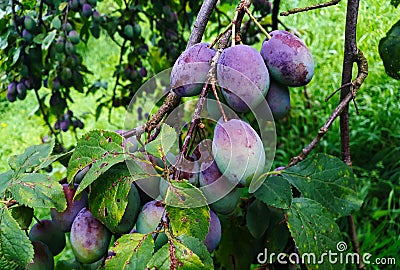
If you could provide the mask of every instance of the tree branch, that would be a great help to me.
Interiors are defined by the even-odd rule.
[[[143,131],[150,132],[158,125],[165,115],[170,112],[179,105],[180,101],[180,97],[175,94],[174,92],[170,91],[167,96],[163,104],[160,108],[150,119],[145,125],[144,130],[142,126],[139,130],[132,130],[131,132],[127,132],[125,137],[129,137],[133,135],[139,136],[142,134],[136,131],[145,132]],[[202,5],[199,12],[193,27],[193,29],[187,44],[187,48],[201,41],[207,24],[209,20],[211,14],[218,0],[205,0]]]
[[[285,12],[281,12],[280,15],[283,16],[289,16],[289,15],[301,12],[309,11],[312,10],[326,7],[338,4],[341,1],[339,0],[333,0],[328,2],[327,2],[309,6],[301,8],[296,8],[289,10]]]
[[[201,42],[206,26],[209,20],[211,14],[216,5],[217,1],[218,0],[204,0],[192,29],[192,31],[187,44],[187,48],[197,43]]]
[[[348,0],[346,15],[345,40],[344,49],[344,55],[342,77],[342,86],[350,83],[352,76],[353,63],[356,61],[359,54],[356,41],[357,33],[357,21],[359,5],[359,0]],[[350,166],[352,165],[350,150],[350,133],[349,122],[348,103],[344,108],[340,118],[340,124],[341,146],[342,158],[345,163]],[[348,220],[350,237],[354,251],[360,255],[360,249],[355,225],[353,216],[349,215],[347,219]],[[352,88],[358,88],[351,83],[350,87],[346,87],[342,88],[340,98],[341,101],[345,100],[348,95],[352,93]],[[357,265],[357,270],[364,270],[365,268],[364,262],[360,261]],[[363,64],[367,66],[366,60]],[[365,77],[368,76],[366,72]],[[358,84],[361,82],[354,82]]]
[[[309,145],[303,149],[301,154],[291,159],[291,160],[288,166],[289,167],[293,166],[305,159],[318,144],[324,135],[326,134],[336,118],[340,116],[348,105],[355,97],[358,91],[368,74],[368,63],[362,52],[363,51],[358,50],[357,55],[352,60],[357,63],[358,69],[358,74],[356,78],[351,82],[341,87],[350,87],[351,91],[349,91],[345,97],[341,101],[334,111],[325,123],[319,130],[317,135]]]

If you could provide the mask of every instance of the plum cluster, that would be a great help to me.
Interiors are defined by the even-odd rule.
[[[287,113],[290,107],[290,98],[289,87],[297,87],[307,85],[311,80],[314,73],[314,63],[311,53],[304,43],[296,36],[286,31],[280,30],[270,32],[270,39],[264,40],[260,53],[250,46],[242,44],[226,48],[219,57],[217,65],[217,78],[224,102],[236,112],[243,113],[254,110],[265,98],[276,120],[283,118]],[[198,95],[205,83],[211,60],[215,54],[215,50],[206,43],[199,43],[187,49],[179,56],[172,69],[170,83],[171,88],[178,96],[185,97]]]
[[[61,130],[65,132],[72,126],[75,130],[76,128],[83,129],[84,127],[84,123],[79,119],[75,117],[74,116],[72,111],[70,110],[68,110],[65,114],[61,115],[59,119],[55,121],[54,128],[56,130]]]

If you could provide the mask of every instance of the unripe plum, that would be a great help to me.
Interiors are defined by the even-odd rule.
[[[58,227],[64,232],[70,232],[72,224],[76,216],[80,211],[80,210],[88,205],[88,196],[86,191],[82,191],[80,199],[74,200],[73,199],[78,186],[76,183],[72,189],[70,189],[68,184],[62,184],[63,190],[67,203],[67,209],[63,212],[58,212],[55,208],[50,209],[51,218],[56,225]]]
[[[26,267],[27,270],[50,270],[54,269],[54,260],[53,255],[47,245],[40,241],[33,241],[32,243],[34,250],[34,255],[33,262],[28,264]]]
[[[101,23],[102,18],[100,14],[96,9],[94,12],[93,10],[92,19],[94,23]]]
[[[47,245],[54,256],[58,254],[65,248],[66,242],[64,233],[61,230],[52,220],[42,220],[34,225],[33,225],[29,233],[29,237],[31,241],[40,241]]]
[[[143,204],[152,200],[159,196],[159,187],[160,177],[156,176],[148,176],[148,177],[136,180],[135,184],[138,188],[140,196],[141,203]],[[142,167],[142,169],[150,175],[156,175],[157,173],[152,164],[146,162],[136,161],[128,161],[128,167],[130,169],[129,162],[136,162],[136,164]],[[145,158],[152,163],[155,164],[157,163],[157,159],[149,155]]]
[[[68,41],[66,41],[65,44],[65,50],[68,55],[72,55],[76,53],[76,49],[75,45]]]
[[[68,35],[69,39],[70,39],[71,43],[76,44],[78,44],[80,41],[80,37],[78,32],[74,30],[71,30]]]
[[[76,12],[79,11],[79,0],[72,0],[70,1],[69,2],[69,6],[71,10]]]
[[[275,120],[277,120],[283,118],[288,112],[290,108],[290,95],[289,88],[286,86],[275,81],[276,80],[271,80],[270,88],[266,97],[267,102],[269,106]]]
[[[141,211],[139,214],[136,224],[136,229],[138,233],[145,234],[155,231],[160,222],[166,207],[159,201],[154,200],[147,203],[143,206]],[[157,249],[163,245],[167,242],[167,237],[164,233],[160,233],[157,238],[155,242],[155,248]]]
[[[239,119],[232,119],[224,123],[221,119],[215,126],[212,148],[212,152],[218,167],[225,177],[233,184],[237,184],[239,183],[245,186],[249,186],[252,180],[257,178],[263,171],[265,164],[265,154],[262,141],[254,129],[247,123]]]
[[[87,208],[83,208],[78,214],[75,219],[73,223],[71,228],[70,239],[72,249],[74,254],[76,258],[79,262],[87,264],[95,262],[101,258],[105,255],[111,240],[111,232],[99,221],[95,218]]]
[[[125,209],[124,215],[123,215],[119,225],[118,224],[117,228],[112,232],[120,234],[125,234],[130,232],[134,226],[136,222],[139,213],[140,207],[140,198],[139,193],[135,185],[133,183],[127,197],[128,203]]]
[[[34,30],[36,26],[36,22],[29,16],[25,16],[24,21],[24,28],[29,31],[33,31]]]
[[[288,86],[303,86],[310,82],[314,73],[314,62],[311,53],[304,43],[296,36],[284,30],[275,30],[270,33],[271,39],[264,41],[260,52],[267,66],[272,77],[279,82]]]
[[[267,93],[270,83],[269,72],[260,54],[253,48],[247,45],[237,45],[228,48],[223,51],[218,61],[217,72],[217,77],[219,85],[222,87],[222,92],[229,106],[234,110],[238,112],[245,112],[261,103]]]
[[[33,40],[33,36],[31,32],[30,32],[26,29],[24,29],[22,33],[22,37],[28,42],[31,42]]]
[[[206,246],[209,252],[212,252],[218,245],[221,239],[221,226],[220,221],[217,215],[211,210],[210,211],[210,224],[208,232],[204,241],[204,243]]]
[[[185,50],[177,59],[171,71],[170,84],[171,88],[178,96],[185,97],[198,95],[201,91],[204,83],[206,79],[209,68],[209,62],[216,53],[215,49],[209,47],[209,43],[198,43]]]
[[[126,26],[125,24],[124,31],[124,35],[127,37],[125,38],[132,39],[134,36],[134,29],[132,25],[131,24],[127,24]]]
[[[228,214],[234,211],[239,200],[241,195],[241,190],[237,188],[224,176],[222,174],[218,168],[216,163],[214,160],[210,162],[205,162],[201,164],[201,170],[199,180],[200,187],[206,198],[210,202],[211,200],[210,208],[216,212],[222,214]]]
[[[83,179],[88,171],[89,171],[90,167],[91,166],[87,166],[82,169],[78,171],[74,178],[74,183],[79,184],[80,184]]]

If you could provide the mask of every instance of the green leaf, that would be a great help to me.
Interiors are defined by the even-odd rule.
[[[22,206],[17,206],[10,209],[11,211],[12,216],[17,222],[21,228],[21,229],[26,230],[28,230],[33,218],[34,211],[33,208],[21,205]]]
[[[278,208],[287,209],[290,205],[292,201],[292,193],[291,186],[287,180],[282,177],[276,176],[271,176],[266,178],[262,185],[260,187],[254,194],[256,198],[262,201],[266,204]]]
[[[49,32],[48,32],[47,36],[43,39],[42,46],[42,50],[47,50],[50,46],[55,38],[57,33],[57,29],[53,30]]]
[[[20,56],[22,47],[18,47],[14,50],[13,59],[13,60],[10,66],[13,66],[18,60]]]
[[[258,238],[262,236],[264,234],[268,227],[270,222],[270,217],[269,208],[261,201],[256,199],[255,201],[251,203],[246,212],[246,223],[249,230],[249,231],[254,238]]]
[[[1,174],[0,175],[0,194],[2,194],[3,195],[8,187],[10,182],[11,182],[12,178],[14,173],[13,170],[10,170]]]
[[[200,259],[195,253],[178,241],[170,240],[169,244],[167,244],[160,248],[153,256],[150,260],[147,267],[151,269],[158,269],[162,270],[173,269],[191,270],[196,269],[207,269]]]
[[[229,270],[249,269],[253,259],[253,239],[246,226],[243,226],[244,222],[242,217],[233,216],[229,217],[225,216],[219,216],[223,230],[221,240],[217,249],[214,253],[215,258],[220,264],[221,268]]]
[[[61,2],[58,9],[60,10],[58,11],[62,11],[67,7],[68,3],[69,2]]]
[[[207,201],[203,193],[199,189],[192,185],[186,180],[174,181],[176,180],[170,180],[169,184],[165,198],[165,203],[170,206],[181,208],[193,208],[202,207],[207,205]]]
[[[400,80],[400,61],[397,60],[400,59],[400,19],[388,32],[385,37],[380,40],[379,45],[379,53],[384,65],[386,73],[391,77],[397,80]],[[392,4],[399,5],[400,1],[398,0],[392,0]]]
[[[190,236],[186,235],[182,235],[177,238],[179,239],[183,245],[184,245],[194,252],[200,259],[204,265],[206,269],[214,269],[213,262],[211,255],[208,251],[207,248],[203,242],[197,238]]]
[[[70,158],[73,152],[74,151],[70,151],[65,153],[54,155],[52,155],[44,159],[41,164],[36,167],[35,170],[36,172],[42,169],[44,169],[53,163],[57,161],[60,161],[62,164],[62,160]]]
[[[269,254],[274,253],[278,254],[282,252],[287,245],[288,241],[290,237],[290,233],[286,223],[284,222],[285,218],[282,210],[280,209],[269,207],[269,215],[270,223],[268,228],[265,234],[265,246],[267,249]]]
[[[43,174],[32,173],[30,174],[26,174],[23,176],[12,181],[10,185],[10,189],[13,196],[15,200],[24,205],[35,208],[35,207],[42,208],[56,208],[60,213],[66,209],[66,201],[64,193],[61,185],[56,181]]]
[[[167,203],[166,210],[169,218],[173,233],[176,237],[183,234],[192,236],[200,239],[204,239],[208,232],[209,222],[210,216],[209,209],[204,196],[199,189],[186,182],[171,181],[171,185],[167,190],[166,199]],[[189,202],[194,199],[197,207],[190,207],[191,203]],[[201,204],[197,204],[200,200],[204,202]]]
[[[391,0],[391,5],[392,5],[397,8],[399,6],[400,2],[400,0]]]
[[[125,156],[123,153],[123,138],[117,133],[109,131],[97,130],[93,130],[84,135],[78,142],[74,152],[68,164],[67,177],[69,183],[72,183],[75,175],[78,171],[91,164],[91,166],[79,186],[76,192],[76,196],[98,178],[102,174],[112,167],[112,166],[125,160]]]
[[[93,183],[89,197],[89,203],[90,209],[95,209],[98,211],[92,211],[93,216],[97,218],[112,231],[114,231],[120,222],[125,212],[126,207],[128,203],[127,197],[133,181],[129,172],[124,164],[117,164],[110,169],[97,179],[100,180]]]
[[[17,222],[13,218],[10,213],[8,209],[4,207],[5,208],[0,209],[0,256],[1,264],[5,266],[2,270],[7,268],[12,269],[11,267],[16,264],[24,268],[29,263],[33,260],[34,251],[31,243],[24,231],[21,230]]]
[[[317,202],[307,198],[295,198],[290,209],[287,212],[287,223],[292,236],[299,251],[300,255],[304,253],[314,253],[317,262],[321,257],[323,253],[331,251],[333,252],[337,252],[337,245],[341,240],[341,233],[330,212],[320,204]],[[337,269],[335,265],[331,265],[327,259],[324,264],[319,264],[317,269]],[[306,263],[311,266],[316,266],[316,264],[311,261],[311,263]]]
[[[156,139],[145,145],[145,149],[147,153],[155,157],[161,158],[173,147],[178,148],[177,143],[177,134],[174,128],[173,128],[166,124],[163,124],[159,135]]]
[[[51,23],[52,27],[56,29],[60,29],[61,27],[62,22],[61,21],[58,16],[55,16]]]
[[[152,236],[142,234],[135,233],[131,234],[127,234],[120,237],[114,246],[109,250],[116,254],[110,258],[107,258],[105,265],[105,269],[146,269],[147,264],[151,258],[154,249],[154,245]]]
[[[318,154],[308,158],[294,166],[284,170],[281,175],[285,178],[301,192],[304,197],[312,199],[320,203],[335,215],[340,216],[348,215],[353,211],[359,209],[362,203],[358,196],[352,170],[342,161],[335,157],[324,154]]]
[[[51,153],[54,147],[54,139],[47,143],[41,144],[28,147],[23,154],[19,155],[11,156],[8,161],[9,164],[12,169],[17,172],[24,172],[28,169],[33,168],[41,164],[42,161],[48,157]]]
[[[46,36],[45,33],[40,33],[36,35],[35,35],[33,39],[33,42],[37,44],[42,44],[43,41]]]

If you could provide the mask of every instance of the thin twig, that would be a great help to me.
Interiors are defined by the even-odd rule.
[[[368,74],[368,65],[367,61],[362,52],[359,49],[357,55],[354,60],[357,64],[358,68],[358,74],[356,78],[351,82],[352,90],[347,95],[339,104],[332,114],[323,126],[319,130],[317,135],[309,145],[303,149],[301,154],[291,159],[291,160],[288,166],[289,167],[293,166],[305,159],[318,144],[323,136],[327,133],[328,130],[331,126],[335,119],[339,117],[343,111],[345,107],[347,107],[350,101],[353,100],[363,82]]]
[[[272,30],[277,30],[278,28],[278,24],[279,20],[278,17],[280,6],[280,0],[275,0],[273,1],[272,16],[271,14],[272,20]]]
[[[313,10],[326,7],[332,6],[337,4],[341,1],[339,0],[333,0],[328,2],[327,2],[309,6],[301,8],[296,8],[289,10],[285,12],[281,12],[280,15],[283,16],[289,16],[289,15],[307,11]]]
[[[43,116],[43,118],[51,133],[52,134],[53,134],[55,138],[55,142],[56,144],[60,144],[60,143],[57,136],[56,132],[54,131],[52,126],[48,120],[48,115],[46,113],[39,95],[38,92],[38,90],[34,89],[34,91],[36,98],[38,102],[40,111]]]

